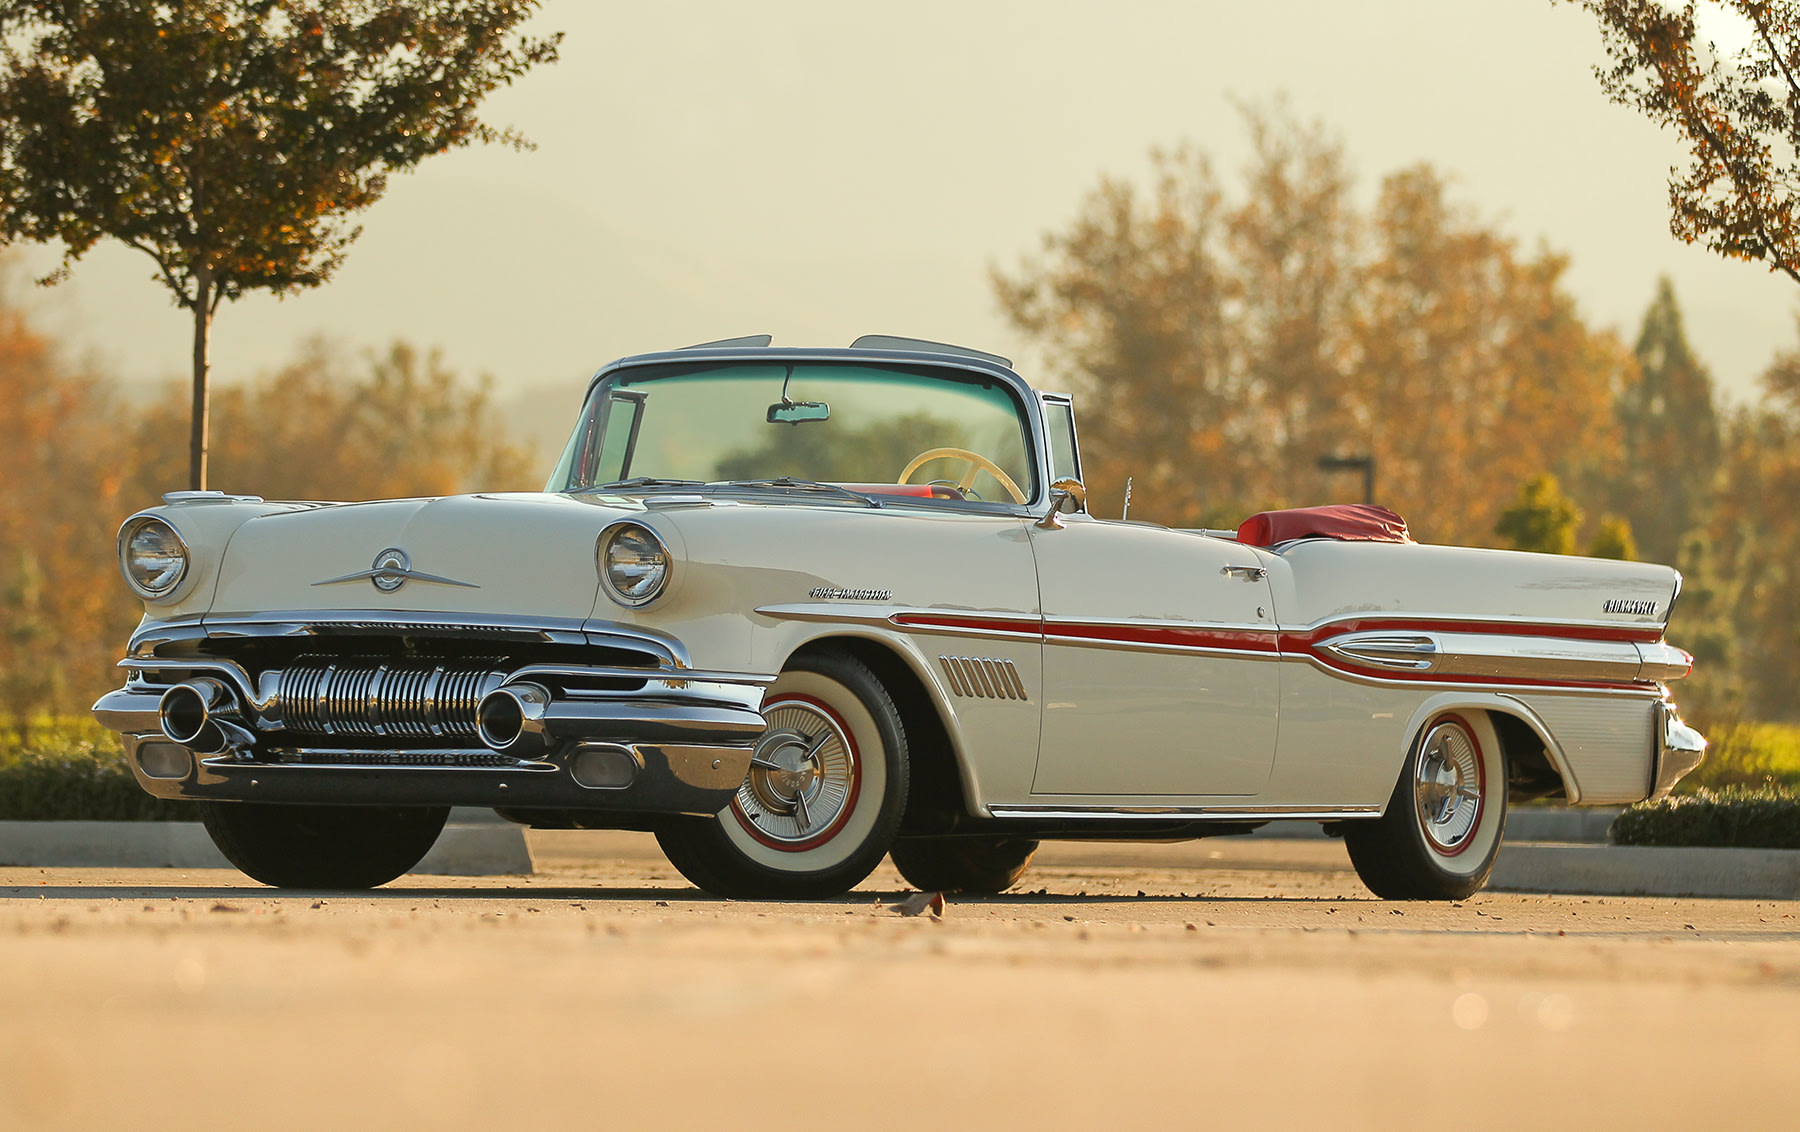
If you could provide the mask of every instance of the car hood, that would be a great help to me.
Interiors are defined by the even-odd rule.
[[[209,616],[251,615],[276,611],[363,610],[504,614],[518,617],[587,618],[597,597],[596,538],[603,526],[632,512],[566,496],[535,494],[474,495],[334,505],[252,518],[236,529],[223,556]],[[404,554],[412,575],[389,592],[377,587],[372,576],[378,560],[392,550]]]

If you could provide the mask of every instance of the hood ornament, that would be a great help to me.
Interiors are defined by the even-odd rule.
[[[371,569],[311,583],[318,586],[368,579],[379,592],[394,593],[409,580],[415,580],[468,588],[480,588],[478,585],[413,570],[408,556],[402,548],[391,547],[382,550],[375,556]]]

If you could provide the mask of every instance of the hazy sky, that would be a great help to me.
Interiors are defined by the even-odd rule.
[[[1744,398],[1774,352],[1793,343],[1800,291],[1756,265],[1723,262],[1668,236],[1665,180],[1679,143],[1601,96],[1590,68],[1603,54],[1588,14],[1547,0],[1297,0],[1076,3],[913,0],[909,5],[772,0],[754,3],[548,1],[537,28],[567,31],[562,61],[489,100],[488,120],[518,126],[540,144],[531,154],[492,148],[448,154],[395,181],[331,285],[281,302],[256,296],[221,310],[214,342],[221,380],[276,366],[311,334],[368,347],[398,336],[441,349],[456,369],[493,373],[504,395],[561,383],[573,398],[588,372],[623,354],[763,331],[788,344],[841,345],[866,332],[928,337],[1026,356],[999,316],[986,279],[990,263],[1010,267],[1070,218],[1102,173],[1141,179],[1150,146],[1196,142],[1234,179],[1248,148],[1233,102],[1286,96],[1297,115],[1321,118],[1346,144],[1365,200],[1382,174],[1424,160],[1452,174],[1458,197],[1531,247],[1541,240],[1573,258],[1568,281],[1589,320],[1633,336],[1659,273],[1673,276],[1696,346],[1726,390]],[[141,380],[186,374],[190,330],[139,254],[111,248],[91,254],[62,288],[29,294],[46,325],[110,372]]]

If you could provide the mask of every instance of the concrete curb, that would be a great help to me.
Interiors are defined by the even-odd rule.
[[[231,868],[198,822],[96,822],[74,821],[28,822],[0,822],[0,866],[144,868]],[[424,875],[482,876],[533,873],[534,867],[523,827],[509,823],[486,823],[474,825],[447,825],[432,849],[412,871]]]
[[[1630,895],[1784,899],[1800,899],[1800,850],[1717,848],[1677,848],[1575,844],[1537,844],[1509,842],[1503,845],[1486,888],[1496,891],[1594,895]]]

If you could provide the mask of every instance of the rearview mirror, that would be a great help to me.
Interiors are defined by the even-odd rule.
[[[830,415],[829,403],[804,401],[784,401],[768,406],[766,419],[770,423],[786,423],[795,424],[828,420]]]

